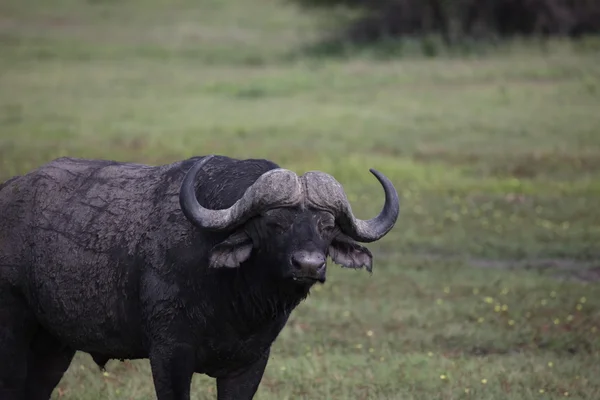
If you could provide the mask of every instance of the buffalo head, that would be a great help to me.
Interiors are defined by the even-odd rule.
[[[200,228],[205,230],[231,232],[228,238],[213,248],[210,257],[210,266],[235,268],[252,257],[260,264],[271,266],[278,278],[289,279],[306,284],[325,281],[327,255],[342,267],[372,269],[372,253],[357,242],[372,242],[380,239],[393,228],[399,213],[399,201],[397,192],[389,179],[376,170],[370,170],[382,185],[385,193],[385,204],[379,215],[369,220],[360,220],[353,215],[350,204],[342,187],[332,176],[318,171],[311,171],[299,177],[294,172],[280,168],[271,170],[261,175],[237,202],[227,209],[213,210],[200,205],[195,194],[195,182],[202,168],[214,156],[208,156],[192,166],[183,180],[180,192],[180,206],[187,219]]]

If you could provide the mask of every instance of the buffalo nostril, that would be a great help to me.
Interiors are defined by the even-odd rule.
[[[291,262],[293,266],[297,269],[301,269],[302,267],[302,265],[300,261],[294,256],[291,257]]]

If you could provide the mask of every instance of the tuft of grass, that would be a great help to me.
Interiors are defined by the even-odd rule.
[[[0,7],[0,180],[24,173],[58,156],[93,157],[158,164],[206,153],[267,158],[299,173],[316,168],[332,174],[344,185],[356,215],[365,219],[380,211],[383,193],[368,168],[376,168],[391,178],[402,196],[401,215],[396,228],[386,238],[369,246],[375,254],[374,275],[331,267],[327,285],[316,287],[310,298],[299,307],[273,347],[273,355],[256,398],[459,399],[594,398],[599,391],[600,311],[599,297],[600,187],[600,60],[592,38],[576,43],[552,42],[541,52],[524,43],[473,56],[412,57],[402,48],[400,59],[353,51],[338,59],[300,53],[315,40],[317,22],[287,3],[274,0],[232,1],[87,1],[63,0],[52,2],[6,0]],[[148,362],[110,362],[104,375],[85,354],[79,354],[53,395],[54,399],[107,398],[146,399],[154,396]],[[193,399],[215,399],[215,382],[203,376],[195,376]]]

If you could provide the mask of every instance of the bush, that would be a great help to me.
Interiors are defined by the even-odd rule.
[[[496,36],[500,37],[521,36],[579,36],[585,34],[600,32],[600,0],[594,0],[293,0],[307,7],[330,7],[343,6],[363,10],[363,16],[348,27],[345,36],[355,42],[371,42],[390,37],[409,36],[417,36],[434,33],[441,35],[447,44],[466,37],[477,39]]]

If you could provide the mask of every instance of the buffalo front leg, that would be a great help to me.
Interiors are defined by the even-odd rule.
[[[58,384],[68,368],[75,353],[74,350],[63,344],[47,332],[40,329],[34,338],[31,344],[28,365],[27,379],[25,385],[25,399],[30,400],[49,400],[54,389]]]
[[[161,345],[152,349],[150,356],[150,361],[153,379],[158,400],[190,400],[190,387],[195,365],[195,349],[191,346],[187,344],[172,344],[170,345]]]
[[[36,323],[32,314],[20,296],[16,294],[14,290],[0,280],[0,400],[21,400],[25,399],[23,390],[27,376],[27,360],[30,342],[37,328]]]
[[[217,378],[217,386],[218,400],[252,400],[262,379],[269,357],[269,350],[259,360],[239,373]]]

